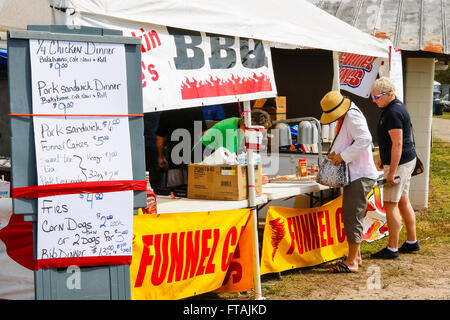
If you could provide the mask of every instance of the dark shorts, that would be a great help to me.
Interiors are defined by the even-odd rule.
[[[367,196],[376,183],[376,180],[365,178],[360,178],[350,183],[348,186],[344,187],[343,198],[343,220],[348,242],[353,243],[362,243],[363,227],[363,222],[367,205]]]

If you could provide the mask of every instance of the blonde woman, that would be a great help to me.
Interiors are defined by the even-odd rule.
[[[406,253],[421,250],[416,238],[416,225],[415,214],[408,197],[411,177],[416,161],[416,154],[411,136],[412,129],[410,116],[405,105],[395,96],[395,86],[387,77],[381,77],[374,82],[371,92],[373,101],[381,110],[381,115],[377,127],[377,133],[380,152],[381,163],[377,164],[379,168],[383,169],[387,184],[383,189],[383,198],[386,211],[387,223],[389,231],[389,242],[387,247],[372,255],[372,258],[383,259],[395,259],[399,257],[399,252]],[[406,228],[407,239],[402,246],[398,249],[399,235],[401,227],[401,220],[402,216]],[[395,184],[394,179],[400,175],[400,182]]]

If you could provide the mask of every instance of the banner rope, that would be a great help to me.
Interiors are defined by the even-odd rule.
[[[100,114],[8,114],[8,116],[27,116],[34,117],[32,116],[59,117],[144,117],[144,115],[138,114],[114,114],[110,115]]]
[[[123,191],[131,190],[136,191],[147,191],[147,185],[146,181],[126,180],[118,180],[116,181],[101,181],[60,184],[55,184],[39,186],[33,186],[13,188],[11,191],[11,198],[25,198],[29,199],[59,195],[83,193],[101,193]]]

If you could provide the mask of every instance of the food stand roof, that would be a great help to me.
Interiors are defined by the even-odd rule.
[[[91,15],[99,15],[112,23],[116,19],[123,23],[131,21],[174,27],[204,32],[257,39],[277,43],[328,50],[348,52],[381,57],[388,57],[388,48],[387,44],[355,28],[304,0],[284,0],[280,3],[272,0],[189,0],[131,0],[123,1],[101,0],[92,1],[88,0],[48,0],[53,6],[69,10],[69,14],[60,14],[56,16],[56,24],[65,24],[70,20],[77,25],[77,11],[85,17]]]
[[[450,54],[450,42],[447,35],[450,34],[450,4],[448,0],[326,0],[307,0],[311,3],[322,9],[345,22],[365,32],[382,39],[390,39],[394,47],[398,49],[412,51],[424,51],[442,54]]]
[[[31,1],[27,0],[0,0],[0,48],[5,49],[6,47],[6,30],[26,30],[27,25],[38,24],[51,24],[51,11],[47,0],[35,0]]]

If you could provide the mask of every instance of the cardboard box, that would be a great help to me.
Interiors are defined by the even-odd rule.
[[[285,120],[286,118],[287,107],[286,100],[286,96],[280,96],[275,98],[276,112],[276,116],[279,117],[283,117],[275,120],[281,120],[281,119]]]
[[[243,200],[248,199],[247,166],[237,165],[212,165],[190,164],[188,167],[188,189],[187,194],[188,198],[196,199],[219,200]],[[256,195],[259,196],[262,194],[262,166],[259,164],[255,166],[255,177]]]
[[[273,121],[280,120],[285,120],[286,118],[286,97],[284,96],[280,96],[270,99],[257,99],[253,107],[256,108],[261,108],[267,112],[268,112],[271,117],[272,122]]]

